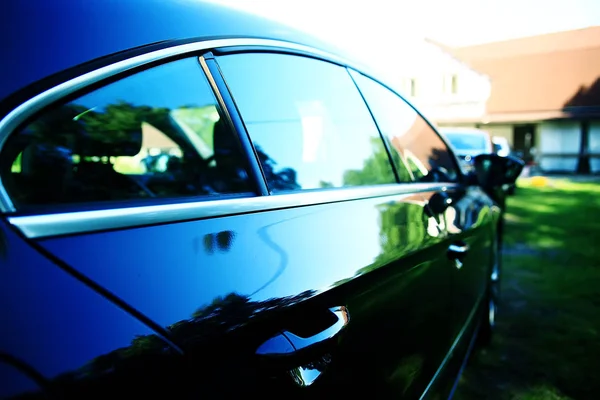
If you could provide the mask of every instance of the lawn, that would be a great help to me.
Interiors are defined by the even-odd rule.
[[[600,183],[576,183],[566,180],[549,180],[546,187],[533,187],[531,180],[522,180],[516,195],[510,198],[507,205],[505,240],[503,256],[502,301],[496,335],[490,348],[477,351],[472,357],[461,380],[455,399],[461,400],[480,399],[561,399],[600,399]]]

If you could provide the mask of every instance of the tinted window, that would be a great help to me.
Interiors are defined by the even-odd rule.
[[[396,182],[389,158],[378,131],[361,96],[345,68],[321,61],[303,57],[277,54],[254,54],[226,55],[218,60],[258,154],[271,191],[323,188],[392,183]]]
[[[369,106],[381,131],[388,138],[400,159],[410,168],[416,180],[428,182],[453,181],[457,179],[456,165],[446,145],[437,134],[417,112],[400,97],[390,90],[375,81],[360,74],[353,72],[352,74],[355,79]]]
[[[3,151],[2,158],[11,160],[10,168],[3,169],[3,182],[16,205],[30,205],[208,195],[223,193],[248,192],[250,188],[241,153],[234,134],[223,119],[212,91],[196,59],[184,59],[143,71],[98,89],[69,102],[52,106],[13,136]]]

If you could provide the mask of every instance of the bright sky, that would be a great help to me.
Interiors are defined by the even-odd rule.
[[[405,62],[407,52],[414,56],[424,49],[418,45],[420,39],[426,37],[451,46],[468,45],[600,25],[600,0],[362,0],[208,0],[266,17],[300,29],[326,40],[351,55],[357,60],[368,65],[389,83],[396,84],[397,67]]]
[[[322,37],[342,47],[350,48],[376,40],[392,44],[400,37],[429,37],[449,45],[464,45],[557,31],[575,29],[600,24],[600,0],[395,0],[370,0],[366,1],[346,0],[211,0],[218,3],[228,5],[286,23]]]

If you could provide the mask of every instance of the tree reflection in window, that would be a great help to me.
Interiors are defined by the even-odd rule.
[[[65,104],[51,106],[10,138],[3,150],[3,161],[2,177],[9,194],[18,207],[67,203],[78,203],[238,193],[251,192],[250,185],[241,148],[231,128],[222,122],[216,101],[209,85],[198,71],[197,62],[193,60],[180,60],[138,73],[100,88]],[[198,105],[189,100],[196,98],[204,103]],[[214,138],[217,134],[221,136],[217,144]]]

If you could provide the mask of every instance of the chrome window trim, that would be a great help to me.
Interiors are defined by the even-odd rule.
[[[154,51],[140,55],[105,66],[62,83],[47,90],[35,96],[16,107],[0,121],[0,153],[9,135],[35,113],[55,102],[77,91],[118,74],[158,61],[165,61],[170,58],[192,53],[222,47],[253,46],[309,53],[344,65],[349,65],[346,61],[332,54],[307,46],[290,42],[268,39],[242,38],[233,38],[229,39],[215,39],[174,46]],[[3,184],[0,175],[0,212],[5,213],[16,212],[15,207]]]
[[[164,223],[170,223],[216,217],[221,217],[260,211],[268,211],[293,207],[315,205],[380,197],[392,197],[436,190],[446,190],[457,185],[452,183],[407,183],[308,191],[301,191],[293,193],[230,199],[223,199],[184,203],[85,211],[38,215],[9,217],[8,222],[16,227],[28,238],[37,239],[74,234],[88,233],[107,230],[138,227]]]

